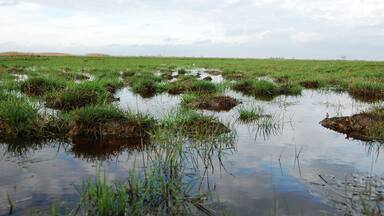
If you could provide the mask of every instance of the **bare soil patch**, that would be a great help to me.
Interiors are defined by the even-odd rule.
[[[197,101],[193,101],[185,105],[191,108],[203,109],[217,111],[228,111],[240,103],[238,100],[229,96],[214,96],[210,97],[203,97]]]

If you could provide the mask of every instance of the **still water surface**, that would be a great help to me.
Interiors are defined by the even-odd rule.
[[[325,92],[306,90],[299,97],[281,96],[271,101],[262,101],[231,91],[225,93],[241,100],[243,103],[228,112],[220,112],[200,111],[205,114],[217,116],[221,121],[229,125],[235,133],[235,140],[231,147],[224,149],[219,156],[214,156],[209,169],[194,170],[202,175],[204,180],[198,189],[209,192],[216,198],[207,201],[206,205],[218,212],[222,211],[236,215],[269,215],[274,212],[284,215],[328,215],[341,214],[350,204],[340,194],[352,192],[344,184],[349,179],[354,179],[362,184],[365,176],[373,176],[380,180],[384,175],[384,159],[381,150],[376,143],[368,143],[345,139],[345,135],[323,128],[319,123],[325,116],[352,115],[375,105],[355,101],[346,93]],[[102,162],[108,173],[111,180],[124,180],[128,174],[128,170],[135,166],[139,169],[145,165],[146,155],[136,144],[131,148],[111,148],[103,152],[94,147],[74,145],[73,143],[52,140],[33,145],[27,144],[32,147],[18,148],[9,143],[0,143],[0,215],[8,215],[8,195],[15,206],[14,215],[25,215],[33,209],[46,209],[50,203],[64,204],[72,207],[78,200],[78,189],[84,178],[95,175],[96,167]],[[121,100],[115,103],[119,108],[148,113],[159,119],[178,108],[181,97],[164,94],[148,99],[144,99],[125,88],[115,93]],[[273,129],[267,131],[255,123],[242,123],[237,120],[239,107],[262,107],[265,113],[273,115],[275,120]]]

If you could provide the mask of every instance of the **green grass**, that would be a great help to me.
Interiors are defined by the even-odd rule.
[[[237,91],[239,91],[247,95],[249,95],[257,97],[262,99],[264,96],[266,99],[271,98],[271,100],[274,96],[283,95],[300,95],[302,90],[302,88],[297,84],[290,82],[282,84],[276,84],[270,81],[264,80],[252,80],[248,79],[250,80],[242,80],[237,82],[232,85],[232,88]]]
[[[42,127],[43,123],[42,116],[38,112],[38,108],[30,102],[25,98],[12,95],[5,95],[2,92],[1,96],[2,100],[0,102],[0,133],[3,138],[30,137],[38,137],[42,131]]]
[[[124,112],[113,106],[109,105],[95,105],[93,106],[88,106],[77,109],[71,112],[72,117],[71,130],[70,134],[73,136],[80,136],[92,138],[114,137],[121,138],[146,136],[151,129],[155,126],[155,121],[151,116],[140,114],[134,114],[130,112]]]
[[[190,76],[185,76],[180,78],[179,79],[179,80],[175,82],[167,83],[165,86],[166,90],[171,94],[192,93],[203,93],[205,94],[210,93],[214,93],[223,90],[219,88],[219,86],[209,81],[203,80],[198,80],[194,77]]]
[[[211,136],[216,136],[230,132],[230,129],[222,123],[216,118],[212,116],[207,116],[190,109],[179,109],[179,110],[170,114],[162,119],[161,123],[162,127],[173,131],[177,134],[184,134],[190,137],[195,138],[203,138]]]
[[[373,82],[369,82],[363,81],[365,82],[355,82],[350,84],[348,88],[348,92],[355,98],[364,101],[368,101],[383,100],[384,98],[384,85],[381,81],[381,83]]]
[[[21,88],[22,92],[27,93],[25,94],[40,96],[53,91],[57,91],[64,88],[65,86],[65,82],[59,80],[46,78],[42,77],[33,77],[35,78],[30,78],[22,83]]]
[[[189,93],[181,95],[181,104],[185,105],[195,101],[198,100],[199,97],[203,97],[202,96],[194,93]]]
[[[72,113],[73,117],[73,121],[78,122],[80,122],[87,125],[90,125],[98,123],[104,123],[110,121],[127,120],[127,116],[124,112],[113,106],[107,105],[101,105],[97,106],[87,106],[73,111]]]
[[[33,67],[39,69],[34,74],[49,74],[53,71],[59,71],[65,65],[69,71],[79,71],[84,68],[90,69],[91,73],[99,77],[99,74],[107,74],[112,77],[116,77],[119,71],[130,71],[126,73],[128,81],[133,73],[146,71],[152,73],[160,68],[167,69],[199,67],[200,68],[216,68],[222,71],[224,76],[228,79],[254,80],[260,76],[268,76],[274,79],[286,78],[285,81],[304,86],[303,82],[309,81],[320,82],[320,88],[327,88],[341,90],[349,90],[349,83],[384,83],[383,71],[384,67],[384,62],[356,61],[327,61],[305,60],[285,60],[263,59],[231,59],[209,58],[167,58],[145,57],[114,57],[102,58],[80,57],[46,57],[42,58],[30,57],[0,57],[0,61],[4,67],[11,68],[19,68],[23,69]],[[107,77],[100,76],[100,80]],[[97,68],[95,71],[91,70]]]
[[[165,90],[160,86],[161,78],[151,73],[137,73],[130,77],[129,79],[129,83],[133,91],[134,92],[139,94],[144,97],[149,97],[153,96],[158,93],[159,93]]]
[[[371,137],[375,140],[379,140],[384,141],[384,108],[374,108],[374,109],[367,112],[367,114],[371,116],[372,121],[371,122],[368,126],[369,133]]]
[[[246,122],[248,122],[252,121],[257,120],[262,117],[264,116],[262,108],[259,107],[255,108],[247,109],[243,107],[242,107],[238,109],[239,115],[239,120]]]
[[[61,110],[73,110],[73,109],[89,105],[99,104],[103,104],[107,103],[111,95],[110,94],[101,83],[96,81],[86,82],[78,84],[73,83],[66,88],[60,91],[50,94],[46,98],[47,106],[53,108]]]

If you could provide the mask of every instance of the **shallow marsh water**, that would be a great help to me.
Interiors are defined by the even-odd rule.
[[[207,201],[206,206],[218,212],[225,212],[236,215],[269,215],[273,213],[280,215],[326,215],[343,214],[350,207],[349,201],[339,194],[351,193],[347,187],[347,179],[357,179],[357,183],[367,176],[374,176],[377,181],[382,181],[384,176],[384,159],[381,149],[376,144],[344,139],[345,135],[323,128],[318,122],[327,116],[348,115],[362,111],[374,105],[355,101],[348,94],[305,90],[301,96],[280,96],[271,101],[262,101],[231,91],[224,92],[243,102],[229,112],[199,111],[208,115],[215,115],[234,130],[235,142],[220,153],[213,153],[208,170],[204,165],[198,170],[191,169],[191,172],[199,172],[204,180],[194,189],[210,192],[213,198]],[[8,195],[14,205],[14,215],[25,215],[33,209],[47,209],[51,203],[61,204],[65,203],[69,208],[74,206],[78,199],[76,188],[80,187],[81,181],[88,176],[95,175],[96,167],[102,162],[111,180],[124,180],[128,174],[128,170],[134,166],[140,169],[145,166],[147,153],[135,144],[133,148],[110,149],[107,154],[97,151],[87,151],[72,143],[53,140],[23,148],[7,143],[1,143],[0,148],[0,215],[8,215]],[[181,97],[164,94],[145,99],[133,93],[124,87],[115,94],[121,100],[115,103],[119,108],[148,113],[159,119],[177,109]],[[242,123],[238,121],[238,109],[240,107],[262,107],[266,114],[272,114],[276,120],[274,126],[267,130],[255,123]]]

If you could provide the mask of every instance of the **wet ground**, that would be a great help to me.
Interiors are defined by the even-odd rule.
[[[203,176],[201,183],[196,186],[195,190],[209,191],[213,198],[207,201],[205,205],[219,213],[225,212],[236,215],[326,215],[343,214],[347,212],[358,213],[360,209],[354,205],[361,201],[353,195],[359,190],[364,192],[368,181],[375,184],[374,193],[384,192],[384,158],[379,144],[345,139],[345,135],[324,128],[318,123],[327,116],[352,115],[375,105],[355,101],[347,93],[323,92],[312,90],[304,90],[301,97],[280,96],[269,102],[254,99],[232,91],[224,93],[243,102],[229,112],[199,111],[205,114],[218,116],[222,121],[230,126],[236,135],[233,143],[210,155],[210,163],[207,167],[200,158],[200,170],[190,169],[191,175],[197,172]],[[141,150],[139,143],[123,148],[100,151],[90,151],[79,147],[73,143],[52,140],[32,145],[28,142],[26,147],[3,142],[0,146],[0,215],[7,215],[9,211],[9,200],[14,204],[14,215],[25,215],[33,209],[47,209],[50,203],[64,204],[71,208],[78,200],[78,190],[83,179],[95,174],[97,165],[105,167],[111,180],[124,180],[127,176],[128,170],[134,166],[141,168],[145,166],[147,152]],[[175,110],[180,105],[180,97],[164,94],[145,99],[133,93],[127,87],[117,91],[115,96],[121,99],[115,103],[121,108],[152,114],[155,118],[160,118]],[[273,114],[273,122],[269,122],[267,127],[261,123],[242,123],[238,121],[238,107],[256,107],[261,106],[266,114]]]

